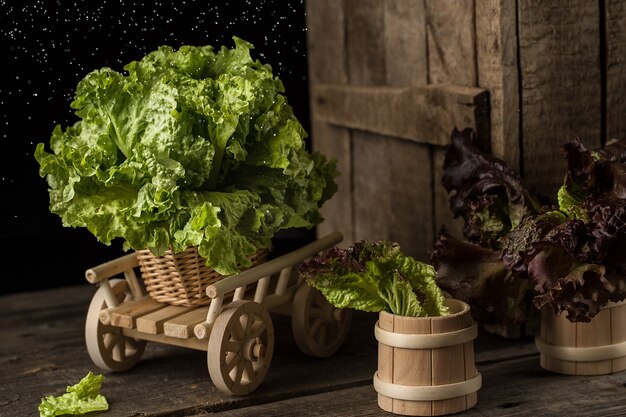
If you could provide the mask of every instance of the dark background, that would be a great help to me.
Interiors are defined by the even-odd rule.
[[[120,240],[109,246],[102,245],[85,229],[64,228],[59,217],[48,211],[47,183],[38,174],[38,166],[32,154],[38,142],[48,143],[55,124],[67,126],[78,120],[70,107],[76,85],[89,71],[107,66],[121,72],[124,65],[163,45],[207,45],[233,47],[232,36],[236,35],[254,44],[253,57],[271,65],[284,84],[288,100],[305,129],[310,130],[306,70],[306,44],[305,9],[303,0],[171,0],[167,1],[75,0],[0,0],[0,240],[1,244],[0,293],[41,289],[65,285],[84,283],[84,270],[123,254]]]

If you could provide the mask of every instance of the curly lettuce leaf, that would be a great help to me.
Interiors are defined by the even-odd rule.
[[[441,231],[435,244],[435,249],[431,255],[431,261],[437,273],[437,284],[445,291],[451,294],[454,298],[468,302],[471,306],[473,316],[481,322],[491,324],[511,324],[524,322],[529,314],[529,309],[531,305],[532,289],[528,281],[518,279],[507,269],[501,259],[499,251],[483,247],[477,244],[460,241]]]
[[[80,382],[75,385],[67,387],[67,392],[59,397],[47,396],[42,399],[39,409],[40,417],[52,417],[66,415],[82,415],[86,413],[97,411],[104,411],[108,410],[109,406],[105,397],[100,392],[101,385],[104,379],[104,375],[95,375],[90,371]]]
[[[50,143],[50,152],[40,143],[34,155],[40,165],[40,174],[48,181],[51,211],[59,215],[66,227],[85,227],[100,241],[108,245],[116,238],[122,238],[126,249],[149,249],[158,256],[169,248],[180,251],[189,245],[198,246],[208,265],[222,274],[232,274],[249,265],[248,256],[257,249],[268,247],[272,238],[279,230],[296,227],[311,228],[322,221],[318,208],[337,190],[334,178],[338,175],[334,163],[326,161],[322,155],[308,152],[305,147],[306,134],[284,96],[284,85],[272,73],[271,67],[251,58],[250,51],[253,45],[234,37],[235,48],[221,48],[184,46],[177,50],[164,46],[125,67],[126,75],[106,68],[90,73],[79,83],[72,106],[80,120],[67,128],[55,127]]]
[[[464,233],[465,237],[472,242],[496,249],[500,247],[502,237],[517,226],[524,217],[539,212],[541,207],[538,199],[530,193],[517,173],[510,168],[504,161],[482,152],[472,144],[472,132],[469,128],[461,132],[454,129],[451,139],[451,144],[446,152],[442,182],[447,191],[451,193],[450,206],[455,217],[461,216],[465,220]]]
[[[398,244],[387,241],[371,242],[361,241],[346,249],[333,248],[324,255],[315,257],[301,265],[300,272],[307,281],[327,298],[329,302],[339,308],[352,308],[371,312],[388,311],[397,315],[418,317],[448,315],[448,308],[444,302],[444,295],[435,282],[436,273],[433,267],[403,254]]]

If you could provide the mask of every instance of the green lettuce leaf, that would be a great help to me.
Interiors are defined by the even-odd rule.
[[[43,143],[36,146],[35,157],[49,186],[50,210],[60,216],[65,227],[86,227],[100,241],[108,245],[116,238],[122,238],[126,249],[149,249],[158,256],[171,247],[178,253],[190,245],[198,246],[208,266],[223,274],[232,274],[249,265],[248,257],[258,249],[268,247],[278,230],[290,228],[312,228],[322,220],[318,209],[337,189],[334,179],[338,174],[334,164],[319,154],[308,152],[305,147],[306,134],[287,102],[282,82],[272,74],[272,68],[251,58],[252,45],[235,37],[235,48],[222,47],[217,53],[212,47],[184,46],[177,50],[165,46],[124,67],[125,74],[106,68],[94,71],[79,82],[72,106],[80,120],[67,128],[55,127],[50,142],[50,152]]]
[[[448,309],[444,302],[444,295],[435,282],[435,271],[432,266],[422,263],[404,254],[397,243],[386,241],[371,242],[361,241],[346,249],[333,248],[323,255],[315,257],[301,265],[300,272],[311,285],[316,288],[327,298],[329,302],[339,308],[352,308],[370,312],[388,311],[394,314],[405,316],[440,316],[449,314]]]
[[[108,410],[109,406],[106,399],[100,392],[100,388],[104,379],[104,375],[94,375],[91,371],[77,384],[72,386],[68,386],[66,393],[58,397],[50,396],[43,397],[38,409],[41,417],[52,417],[66,415],[80,415],[95,411],[103,411]]]

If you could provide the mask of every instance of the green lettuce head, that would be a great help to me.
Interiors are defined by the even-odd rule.
[[[231,274],[251,264],[247,258],[260,248],[268,247],[277,230],[296,227],[311,228],[322,220],[318,207],[336,191],[336,167],[321,155],[305,150],[305,132],[287,103],[282,82],[272,74],[271,67],[250,58],[252,45],[235,37],[235,49],[185,46],[176,51],[165,46],[124,67],[126,74],[105,68],[91,72],[78,85],[72,106],[80,120],[67,128],[55,127],[50,142],[51,153],[40,142],[34,154],[49,185],[50,210],[62,218],[64,226],[85,227],[101,242],[109,245],[114,238],[124,238],[126,248],[149,249],[158,256],[170,247],[178,253],[189,246],[197,246],[209,265],[221,274]]]
[[[449,314],[444,295],[435,282],[436,272],[432,266],[418,261],[404,254],[397,243],[383,240],[375,242],[361,241],[346,249],[334,248],[323,255],[315,257],[301,265],[300,272],[310,285],[318,289],[336,308],[351,308],[371,312],[387,311],[397,315],[414,317],[435,316],[443,316]]]

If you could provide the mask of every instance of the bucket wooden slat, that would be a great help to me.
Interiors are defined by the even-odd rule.
[[[541,314],[541,323],[537,347],[540,352],[540,363],[542,368],[553,372],[570,375],[602,375],[621,371],[626,369],[626,354],[620,357],[621,351],[613,352],[619,343],[626,342],[626,304],[610,304],[604,308],[588,323],[571,323],[564,314],[555,316],[551,307],[543,308]],[[589,349],[599,348],[590,353]],[[601,360],[597,358],[607,358]]]
[[[388,366],[379,366],[378,373],[380,378],[386,381],[392,381],[394,369],[393,365],[394,351],[393,347],[379,343],[378,352],[378,364],[384,363]],[[394,324],[393,315],[384,315],[380,314],[378,322],[381,328],[391,331],[394,331]],[[379,393],[378,396],[378,404],[385,410],[393,410],[393,405],[394,399]]]
[[[455,300],[448,300],[453,315],[444,317],[403,317],[384,312],[380,313],[378,325],[383,331],[376,330],[376,336],[379,342],[378,371],[375,377],[375,386],[378,392],[378,404],[383,410],[405,415],[431,416],[455,413],[468,409],[476,404],[476,391],[461,395],[450,398],[441,394],[448,388],[455,384],[462,384],[478,376],[474,361],[473,340],[467,341],[476,335],[468,304]],[[446,338],[436,338],[443,344],[432,348],[432,334],[445,334],[460,331],[457,343],[449,340],[446,347]],[[437,394],[419,394],[420,400],[417,400],[418,391],[424,391],[412,387],[432,387]],[[411,337],[397,337],[403,334]],[[422,334],[426,337],[415,337]]]
[[[621,343],[626,341],[626,304],[610,309],[611,315],[611,337],[612,335],[611,343],[614,344]],[[612,360],[612,373],[619,372],[626,369],[626,356],[624,357]]]
[[[442,385],[465,381],[465,368],[464,345],[459,344],[432,350],[432,368],[433,366],[432,381],[433,385]],[[444,400],[432,401],[433,415],[442,415],[455,413],[466,409],[466,403],[465,396]],[[455,331],[463,328],[465,322],[462,316],[450,317],[450,320],[434,320],[431,322],[432,328],[432,333],[445,333],[449,331]]]

